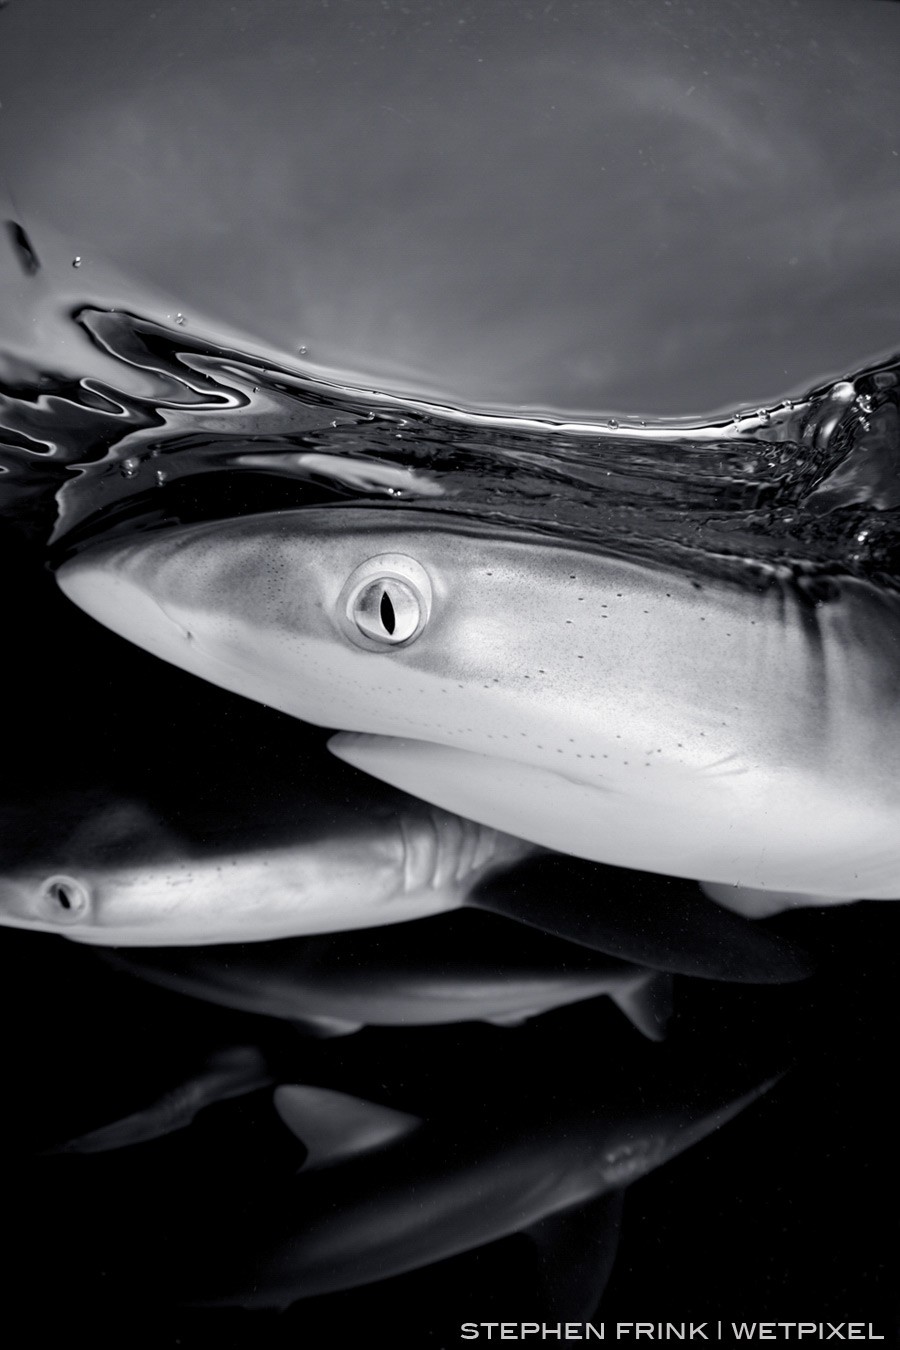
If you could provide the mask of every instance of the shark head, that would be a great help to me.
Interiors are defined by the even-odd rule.
[[[161,811],[110,786],[48,794],[35,803],[0,803],[0,925],[51,933],[100,946],[151,947],[247,942],[386,925],[458,908],[474,887],[496,870],[533,852],[533,846],[392,792],[362,776],[344,771],[341,790],[329,789],[324,772],[311,779],[309,763],[282,801],[260,806],[248,774],[240,822],[224,803],[222,829],[210,834],[205,823],[169,803]],[[276,811],[286,820],[271,820]]]
[[[524,532],[485,532],[462,518],[362,507],[309,509],[181,528],[102,546],[63,565],[57,577],[65,593],[92,616],[148,650],[212,682],[312,723],[346,732],[331,747],[356,766],[443,808],[550,848],[611,864],[706,881],[721,889],[834,899],[900,896],[900,793],[890,766],[899,734],[892,646],[899,619],[896,602],[850,580],[824,608],[813,607],[775,570],[765,586],[697,580],[686,573],[614,559]]]
[[[93,787],[49,793],[38,803],[6,801],[0,810],[0,925],[63,935],[80,941],[115,943],[128,940],[128,933],[141,930],[141,911],[154,904],[162,917],[171,911],[166,882],[172,883],[185,846],[172,828],[145,802],[127,797],[110,788]]]

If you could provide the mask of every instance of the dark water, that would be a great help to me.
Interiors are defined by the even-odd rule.
[[[207,1264],[219,1228],[262,1229],[304,1153],[274,1117],[269,1091],[208,1108],[188,1130],[116,1154],[43,1157],[40,1151],[149,1103],[225,1042],[260,1044],[283,1081],[313,1081],[419,1113],[470,1141],[490,1118],[514,1122],[544,1101],[563,1117],[573,1099],[605,1101],[611,1083],[639,1096],[668,1073],[698,1085],[791,1070],[758,1104],[692,1150],[628,1189],[620,1250],[600,1309],[575,1314],[599,1322],[695,1319],[867,1319],[890,1345],[896,1323],[896,1127],[890,1096],[896,1052],[897,906],[865,904],[784,916],[769,925],[813,953],[818,973],[805,983],[764,988],[677,976],[675,1021],[663,1046],[646,1044],[603,999],[556,1011],[514,1031],[470,1023],[434,1028],[371,1028],[337,1041],[303,1041],[285,1024],[171,994],[104,967],[93,952],[44,934],[0,932],[1,993],[6,1031],[4,1136],[8,1299],[47,1335],[62,1326],[117,1343],[198,1346],[366,1344],[376,1330],[402,1346],[455,1346],[462,1320],[568,1320],[538,1296],[541,1272],[532,1245],[519,1235],[368,1287],[298,1303],[288,1313],[188,1308],[191,1270]],[[118,361],[122,381],[73,380],[6,361],[0,450],[4,571],[8,579],[3,701],[10,733],[3,798],[7,832],[39,820],[34,849],[52,848],[55,811],[96,780],[179,811],[260,808],[255,782],[289,783],[293,765],[323,753],[323,734],[192,680],[101,631],[60,598],[45,564],[110,533],[295,506],[374,502],[475,518],[488,530],[520,525],[592,548],[696,571],[778,563],[813,577],[853,573],[893,587],[898,571],[900,365],[863,369],[788,406],[742,411],[713,425],[553,425],[409,405],[323,384],[125,313],[82,310],[72,318],[80,339]]]

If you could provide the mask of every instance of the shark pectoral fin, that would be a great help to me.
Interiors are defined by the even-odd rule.
[[[561,856],[546,856],[523,861],[483,881],[466,901],[468,905],[502,915],[567,940],[648,968],[732,982],[775,984],[800,980],[812,974],[812,959],[791,942],[708,901],[694,882],[601,866]]]
[[[355,1033],[363,1028],[364,1023],[336,1018],[321,1016],[310,1016],[299,1018],[290,1018],[291,1025],[305,1037],[322,1039],[342,1036]]]
[[[426,741],[383,735],[341,732],[329,738],[328,747],[339,759],[397,788],[441,808],[536,845],[586,857],[594,857],[598,833],[595,813],[598,800],[609,796],[604,790],[553,770],[518,761]]]
[[[188,1127],[202,1109],[217,1102],[248,1094],[270,1084],[273,1079],[261,1051],[251,1046],[233,1046],[214,1053],[203,1071],[165,1094],[149,1106],[108,1125],[80,1136],[61,1145],[45,1151],[49,1154],[77,1153],[84,1154],[112,1151],[160,1138]]]
[[[275,1089],[274,1104],[282,1122],[307,1148],[307,1157],[301,1170],[306,1171],[323,1168],[376,1149],[410,1134],[420,1126],[420,1118],[326,1088],[303,1085],[281,1085]]]
[[[643,977],[610,992],[610,996],[636,1029],[649,1039],[655,1041],[663,1041],[673,1010],[673,977],[663,972],[647,972]]]
[[[616,1258],[625,1193],[616,1189],[578,1208],[553,1215],[524,1230],[537,1248],[540,1313],[569,1321],[588,1321],[601,1300]]]

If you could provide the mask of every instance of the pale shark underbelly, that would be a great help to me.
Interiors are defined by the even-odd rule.
[[[823,899],[897,898],[900,894],[900,817],[895,809],[857,803],[814,782],[769,777],[756,793],[731,792],[685,779],[680,792],[663,800],[629,795],[616,786],[606,789],[570,779],[547,769],[413,740],[345,734],[333,738],[329,745],[341,759],[409,792],[555,850],[610,864],[755,890],[784,891]]]

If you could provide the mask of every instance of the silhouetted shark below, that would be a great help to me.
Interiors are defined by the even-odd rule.
[[[426,1119],[321,1086],[283,1084],[275,1087],[274,1104],[282,1120],[303,1145],[306,1156],[297,1178],[271,1182],[250,1212],[217,1218],[212,1231],[189,1237],[193,1260],[175,1278],[178,1296],[191,1303],[280,1308],[297,1301],[391,1278],[517,1233],[527,1234],[538,1249],[541,1285],[531,1293],[543,1305],[570,1316],[595,1308],[614,1260],[623,1189],[715,1131],[767,1091],[777,1077],[758,1080],[752,1088],[707,1083],[699,1088],[691,1075],[673,1076],[671,1063],[641,1082],[628,1073],[602,1091],[544,1076],[539,1058],[525,1094],[502,1092],[479,1106],[478,1121],[447,1107]],[[90,1154],[134,1146],[189,1125],[199,1110],[277,1081],[276,1073],[254,1046],[234,1046],[211,1055],[206,1067],[147,1108],[48,1151],[57,1154]]]
[[[546,1292],[568,1308],[596,1306],[614,1251],[616,1206],[609,1197],[690,1147],[746,1108],[772,1085],[771,1078],[741,1092],[674,1085],[659,1075],[625,1100],[614,1090],[605,1094],[531,1096],[531,1104],[508,1102],[479,1109],[478,1120],[429,1122],[324,1087],[280,1085],[274,1093],[278,1113],[309,1151],[298,1178],[241,1235],[226,1234],[209,1257],[209,1272],[186,1278],[190,1302],[283,1308],[298,1299],[350,1289],[419,1268],[518,1232],[527,1232],[538,1245],[547,1271]]]

